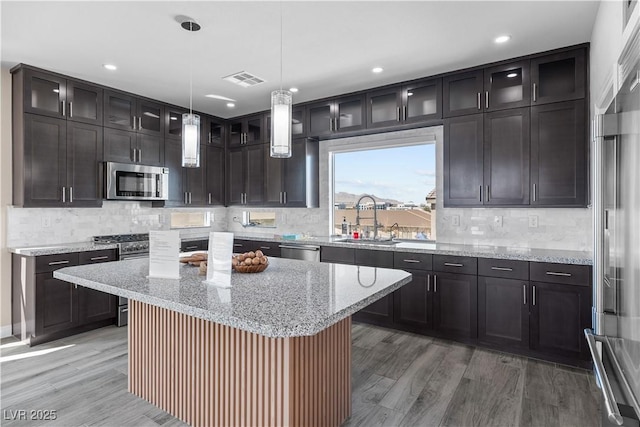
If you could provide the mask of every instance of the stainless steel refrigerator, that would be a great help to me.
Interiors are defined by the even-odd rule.
[[[593,330],[584,330],[592,352],[596,375],[603,394],[603,425],[638,426],[640,390],[640,60],[637,55],[631,65],[622,69],[624,81],[606,113],[595,118],[593,143],[594,171],[593,204],[594,208],[594,295]]]

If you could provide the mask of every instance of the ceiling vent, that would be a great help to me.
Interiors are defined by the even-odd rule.
[[[257,85],[265,82],[265,80],[252,74],[245,71],[241,71],[225,77],[223,77],[223,81],[224,80],[237,84],[244,87],[249,87]]]

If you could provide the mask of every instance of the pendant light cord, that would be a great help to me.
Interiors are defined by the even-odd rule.
[[[282,92],[283,72],[283,3],[284,2],[280,1],[280,89]]]
[[[193,68],[192,61],[193,63],[192,47],[190,43],[190,47],[189,50],[190,52],[189,57],[190,79],[190,98],[189,102],[190,106],[189,112],[191,116],[193,115],[192,111],[193,85]],[[190,32],[193,32],[193,24],[192,20],[189,24],[190,30]]]

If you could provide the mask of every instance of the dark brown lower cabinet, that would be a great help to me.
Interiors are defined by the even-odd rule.
[[[107,249],[87,252],[50,255],[32,257],[13,254],[12,286],[13,290],[12,319],[13,335],[31,345],[39,344],[114,323],[117,314],[116,297],[106,293],[82,287],[54,278],[54,271],[64,267],[117,260],[117,249]]]
[[[405,270],[413,275],[412,281],[394,292],[393,297],[394,306],[393,315],[393,320],[394,326],[420,333],[433,329],[433,321],[432,317],[433,309],[433,298],[431,290],[431,274],[427,272],[418,270]]]
[[[433,302],[434,328],[438,335],[446,337],[466,339],[477,339],[477,276],[464,274],[444,273],[438,273],[433,274]]]
[[[488,277],[478,277],[478,342],[510,348],[516,347],[522,349],[529,349],[529,310],[530,296],[529,281]]]
[[[532,293],[531,306],[531,349],[537,352],[545,353],[564,358],[588,360],[590,356],[586,341],[582,332],[586,328],[591,327],[591,317],[592,295],[590,286],[568,285],[553,283],[531,282]]]

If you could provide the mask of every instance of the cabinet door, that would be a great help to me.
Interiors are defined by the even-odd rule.
[[[333,114],[334,120],[334,131],[336,132],[351,131],[364,129],[366,125],[365,95],[357,95],[336,99],[334,105],[334,110]]]
[[[165,136],[168,137],[180,139],[182,136],[182,115],[189,112],[187,110],[173,107],[166,107],[165,110],[166,123],[165,130]],[[201,138],[202,141],[202,135]]]
[[[134,130],[134,125],[133,121],[136,113],[136,98],[132,96],[123,93],[108,91],[105,90],[104,95],[104,118],[103,122],[104,126],[124,130]]]
[[[189,205],[198,206],[203,206],[208,204],[208,198],[206,182],[207,175],[206,172],[207,167],[206,160],[206,145],[200,145],[200,167],[196,168],[183,168],[185,176],[186,182],[185,190],[189,193],[188,199]]]
[[[333,131],[333,117],[332,113],[333,103],[332,101],[327,101],[318,103],[307,106],[308,120],[308,136],[315,136],[330,135]]]
[[[262,114],[258,114],[245,119],[245,134],[246,132],[245,143],[248,144],[261,144],[270,140],[270,136],[265,137],[264,133],[264,117]]]
[[[292,157],[283,160],[284,166],[284,182],[285,204],[290,207],[307,207],[307,151],[306,149],[307,143],[306,139],[295,141],[292,142]]]
[[[320,258],[321,262],[326,262],[344,264],[355,264],[355,248],[350,248],[338,247],[322,246],[321,249]]]
[[[357,265],[384,268],[393,268],[393,264],[394,260],[393,252],[388,251],[384,251],[363,249],[355,249],[355,264]]]
[[[375,91],[367,93],[366,99],[367,115],[367,128],[386,127],[399,125],[402,119],[403,110],[402,109],[402,90],[400,86],[396,86],[387,89]]]
[[[532,100],[532,105],[579,99],[585,98],[586,76],[586,57],[584,48],[576,50],[539,57],[531,60]]]
[[[74,284],[53,278],[53,272],[36,274],[36,323],[35,328],[36,336],[43,335],[66,330],[75,327],[79,325],[79,318],[77,296],[77,291]]]
[[[265,146],[268,150],[268,145],[263,144],[247,147],[245,149],[246,153],[245,188],[245,202],[248,204],[262,204],[264,200],[264,156]]]
[[[35,207],[63,206],[63,193],[67,184],[66,167],[66,120],[30,114],[24,114],[24,121],[24,201],[23,205]],[[64,202],[68,201],[65,193]]]
[[[204,132],[202,136],[202,141],[206,141],[207,144],[220,147],[224,147],[225,139],[225,126],[224,121],[219,119],[208,116],[204,117]]]
[[[292,129],[291,127],[292,138],[302,137],[307,135],[306,107],[299,107],[293,106],[292,111]],[[267,138],[270,138],[270,134],[271,133],[267,134]]]
[[[529,348],[529,286],[527,281],[488,277],[478,277],[478,341],[504,346],[505,348],[514,347],[525,349]]]
[[[136,114],[138,123],[136,125],[136,130],[140,133],[162,137],[164,133],[164,126],[165,118],[164,107],[162,104],[143,99],[137,99]]]
[[[116,319],[117,297],[107,293],[83,287],[78,287],[79,315],[79,323],[82,325],[108,319]]]
[[[477,276],[448,273],[437,273],[433,275],[434,319],[434,328],[443,336],[475,339],[477,335]]]
[[[244,135],[244,129],[242,121],[236,121],[229,124],[229,135],[228,146],[231,147],[239,146],[243,145]]]
[[[393,324],[394,314],[394,308],[393,303],[394,293],[385,296],[357,312],[353,314],[353,320],[382,326],[390,326]]]
[[[443,115],[445,118],[478,113],[482,111],[483,87],[484,70],[476,70],[478,71],[466,72],[448,76],[443,78]]]
[[[483,200],[483,114],[465,116],[444,120],[444,206],[468,206],[481,205]]]
[[[134,132],[125,131],[117,129],[113,129],[104,127],[104,160],[108,161],[124,163],[134,163],[134,151],[137,147],[137,134]]]
[[[528,107],[531,99],[530,68],[529,60],[523,60],[515,63],[505,64],[485,69],[484,72],[484,111],[495,111],[509,108]]]
[[[586,114],[584,100],[579,100],[531,107],[531,177],[532,191],[531,204],[543,206],[587,206],[587,151],[586,126],[585,120]]]
[[[243,148],[235,148],[228,151],[227,175],[226,184],[227,193],[226,196],[226,200],[229,205],[238,204],[242,204],[245,190],[245,156]]]
[[[530,133],[530,108],[523,108],[498,111],[484,114],[484,205],[529,205]]]
[[[531,282],[532,289],[531,312],[531,349],[554,355],[574,358],[589,359],[589,351],[582,331],[591,326],[591,288],[587,286],[566,285],[551,283]]]
[[[408,329],[412,331],[419,332],[430,330],[433,326],[432,311],[432,299],[430,293],[430,276],[428,272],[417,270],[406,270],[413,275],[412,281],[395,291],[393,296],[394,306],[393,314],[394,314],[393,324],[401,329]]]
[[[103,89],[95,86],[89,85],[71,80],[67,80],[67,102],[68,108],[66,112],[69,120],[90,124],[99,125],[103,125]]]
[[[403,87],[402,94],[402,99],[403,109],[402,113],[404,123],[410,123],[425,122],[430,120],[442,118],[442,78],[420,81]]]
[[[138,155],[137,162],[144,165],[163,166],[165,165],[165,161],[164,138],[160,135],[147,134],[139,133],[136,138],[137,142]],[[180,158],[181,160],[181,153]]]
[[[264,178],[265,189],[264,200],[264,204],[277,206],[278,205],[284,205],[284,193],[283,195],[284,177],[283,169],[285,163],[289,162],[292,158],[284,159],[271,157],[269,150],[264,150],[265,161],[264,165],[265,169]]]
[[[66,106],[65,102],[66,98],[66,79],[57,76],[31,70],[24,70],[24,112],[59,118],[63,118],[66,114]]]
[[[213,205],[224,205],[225,201],[224,197],[225,183],[225,162],[224,149],[213,146],[206,147],[206,179],[208,204]]]
[[[181,163],[182,144],[180,140],[166,138],[165,143],[165,166],[169,168],[169,194],[168,199],[166,202],[167,205],[182,205],[186,204],[183,170]]]
[[[68,202],[75,206],[101,206],[103,195],[103,172],[102,168],[103,150],[103,127],[67,121],[67,146],[66,150],[67,158],[67,186],[69,187]]]

